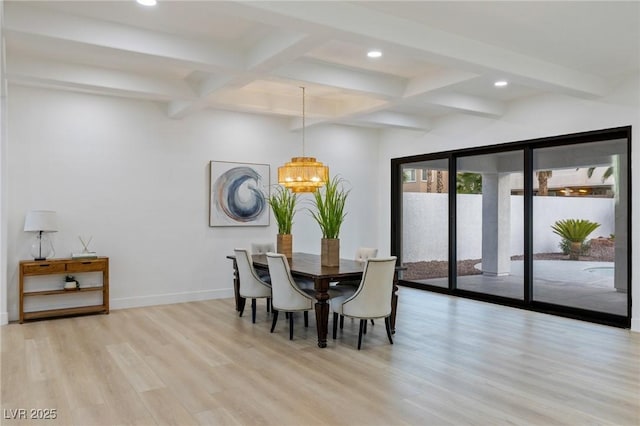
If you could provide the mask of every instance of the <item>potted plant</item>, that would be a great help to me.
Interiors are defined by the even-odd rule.
[[[346,200],[350,191],[345,189],[343,184],[344,180],[337,176],[326,182],[325,186],[313,193],[313,198],[314,210],[310,210],[311,214],[320,226],[322,232],[321,249],[321,262],[322,266],[339,266],[339,237],[340,229],[346,215],[345,208]]]
[[[269,196],[267,200],[273,211],[278,227],[278,231],[276,245],[277,252],[283,254],[288,258],[292,258],[292,236],[291,232],[297,199],[297,195],[293,193],[288,189],[281,186],[277,186],[273,193]]]
[[[598,223],[583,219],[566,219],[557,221],[551,227],[554,233],[562,237],[560,245],[561,248],[568,248],[569,255],[569,259],[574,260],[578,260],[581,253],[585,251],[584,242],[591,233],[601,225]]]

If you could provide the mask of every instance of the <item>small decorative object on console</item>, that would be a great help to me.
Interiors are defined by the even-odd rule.
[[[89,251],[88,247],[92,239],[92,235],[85,244],[84,239],[80,236],[78,237],[81,242],[83,246],[83,251],[80,253],[72,253],[71,256],[72,259],[92,259],[97,258],[97,253],[92,251]]]
[[[79,289],[79,283],[73,276],[69,275],[68,274],[65,278],[65,282],[64,289],[67,290],[75,290]]]

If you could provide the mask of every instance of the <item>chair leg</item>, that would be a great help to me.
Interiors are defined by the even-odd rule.
[[[293,312],[290,312],[289,315],[289,335],[290,333],[289,339],[292,340],[293,340],[293,333],[294,325],[293,316]]]
[[[390,324],[390,317],[386,317],[385,319],[385,323],[387,334],[390,344],[393,344],[391,329]]]
[[[266,301],[266,308],[268,314],[271,310],[271,298],[267,298]]]
[[[362,341],[363,330],[366,325],[367,320],[360,320],[359,328],[358,345],[357,349],[360,350]]]
[[[239,317],[242,317],[246,302],[246,299],[242,297],[240,297],[238,301],[239,303],[238,302]]]
[[[342,331],[344,324],[344,316],[342,315],[340,315],[340,328]]]
[[[304,326],[307,327],[308,327],[308,322],[309,324],[308,317],[308,311],[304,311]]]
[[[374,320],[373,319],[369,320],[371,321],[371,325],[375,325]]]
[[[272,324],[270,332],[273,333],[277,322],[278,316],[278,311],[274,309],[273,310],[273,317]]]
[[[337,334],[338,318],[339,316],[337,312],[334,312],[333,315],[333,339],[336,339]]]
[[[256,300],[257,299],[253,298],[251,303],[252,315],[252,323],[255,323],[256,321]]]

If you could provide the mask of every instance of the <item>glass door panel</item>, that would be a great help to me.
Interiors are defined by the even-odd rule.
[[[483,155],[461,157],[457,159],[456,192],[456,232],[457,274],[456,287],[459,289],[516,299],[523,299],[524,291],[523,255],[524,251],[524,208],[523,201],[524,183],[523,174],[524,156],[522,150]]]
[[[403,274],[403,280],[415,283],[447,288],[448,283],[448,161],[447,158],[403,164],[402,169],[402,263],[408,268]]]
[[[533,154],[534,174],[533,231],[533,300],[559,305],[624,316],[628,315],[627,292],[628,277],[627,228],[628,201],[627,196],[628,181],[626,140],[607,141],[534,149]]]

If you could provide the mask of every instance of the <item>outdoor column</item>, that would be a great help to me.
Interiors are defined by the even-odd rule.
[[[482,173],[482,270],[484,275],[499,276],[510,274],[510,231],[511,177],[509,173]]]

